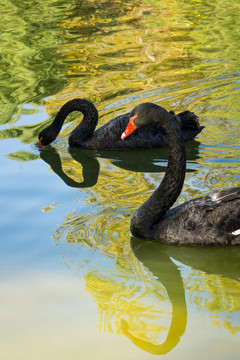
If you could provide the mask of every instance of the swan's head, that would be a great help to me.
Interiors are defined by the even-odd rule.
[[[56,136],[56,132],[54,132],[51,125],[47,127],[40,132],[38,138],[38,145],[40,149],[43,146],[49,145],[51,142],[55,140]]]
[[[130,116],[130,120],[124,132],[121,136],[122,141],[123,140],[138,128],[151,123],[154,122],[160,122],[161,118],[161,116],[164,112],[164,115],[169,114],[166,110],[155,104],[151,103],[142,103],[134,108],[131,113]]]

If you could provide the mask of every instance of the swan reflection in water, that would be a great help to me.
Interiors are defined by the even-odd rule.
[[[154,243],[146,242],[133,238],[132,237],[131,245],[134,253],[138,260],[142,262],[165,288],[167,292],[168,298],[172,306],[172,318],[167,337],[162,344],[154,344],[149,341],[146,341],[131,334],[127,323],[123,319],[122,324],[122,331],[133,343],[143,350],[150,353],[159,355],[168,353],[170,351],[178,344],[185,331],[187,322],[187,310],[185,298],[185,292],[180,271],[166,252]]]
[[[77,181],[75,180],[63,170],[63,162],[64,162],[56,148],[50,145],[41,149],[40,150],[40,158],[49,164],[54,173],[60,177],[68,187],[81,188],[93,187],[97,183],[100,170],[99,159],[105,159],[110,160],[111,163],[119,168],[130,171],[137,172],[157,173],[166,171],[166,167],[165,163],[168,157],[168,151],[167,147],[152,149],[125,151],[99,151],[84,149],[69,148],[68,152],[72,159],[82,165],[82,175],[83,181]],[[189,162],[194,161],[199,157],[199,147],[200,143],[195,140],[187,142],[186,149],[186,155]],[[195,171],[189,168],[185,171],[187,172]],[[73,163],[70,167],[74,167]]]
[[[51,146],[48,146],[40,151],[40,156],[42,160],[49,164],[51,168],[64,182],[64,183],[70,187],[78,188],[82,188],[93,187],[97,182],[100,168],[98,160],[87,151],[82,149],[80,156],[76,159],[75,152],[76,151],[72,151],[72,158],[76,160],[82,165],[82,175],[83,181],[76,181],[63,170],[62,161],[60,156],[57,150]]]

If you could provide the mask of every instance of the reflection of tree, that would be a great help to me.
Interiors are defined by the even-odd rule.
[[[35,1],[34,6],[29,6],[29,2],[23,0],[22,2],[6,0],[2,5],[5,9],[2,13],[0,23],[3,30],[1,34],[1,50],[2,56],[0,63],[4,76],[1,76],[1,81],[0,92],[2,113],[0,121],[4,123],[9,121],[13,122],[18,120],[20,113],[25,113],[21,106],[25,103],[38,103],[42,98],[62,89],[65,80],[62,75],[65,69],[61,60],[54,50],[56,48],[57,38],[61,37],[58,26],[57,8],[54,3],[52,7],[49,2]],[[51,31],[45,30],[51,27]]]
[[[185,282],[185,286],[186,290],[189,290],[191,302],[195,305],[199,312],[201,312],[203,307],[210,318],[212,323],[219,328],[224,328],[233,334],[240,333],[240,324],[235,315],[240,312],[240,283],[228,278],[217,277],[213,275],[209,275],[207,276],[199,271],[192,271]],[[207,292],[208,297],[205,296]]]

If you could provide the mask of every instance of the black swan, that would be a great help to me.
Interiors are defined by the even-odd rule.
[[[161,183],[148,200],[137,209],[131,220],[131,231],[134,236],[170,244],[197,245],[240,245],[240,187],[235,187],[220,191],[215,191],[210,195],[188,201],[172,209],[170,209],[180,194],[183,186],[185,176],[186,164],[185,148],[179,125],[175,118],[164,109],[154,104],[147,103],[139,105],[132,111],[129,123],[125,131],[122,135],[123,140],[138,128],[151,122],[158,122],[164,130],[168,138],[169,146],[169,155],[167,171]]]
[[[85,99],[72,99],[62,106],[51,125],[42,130],[39,135],[39,147],[49,144],[55,140],[61,129],[65,119],[72,112],[77,110],[83,113],[83,120],[72,132],[69,137],[69,145],[73,147],[103,150],[114,150],[148,148],[167,146],[167,138],[165,133],[160,125],[156,123],[147,125],[139,130],[130,138],[123,142],[120,137],[129,122],[130,116],[130,112],[117,117],[95,131],[98,121],[98,112],[95,106],[89,101]],[[177,115],[170,111],[171,118],[176,118],[180,125],[182,132],[184,141],[192,139],[204,128],[199,125],[197,116],[193,113],[189,111],[185,111]]]

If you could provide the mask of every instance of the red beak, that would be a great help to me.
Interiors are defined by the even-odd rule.
[[[122,133],[121,138],[123,140],[138,128],[134,125],[134,119],[138,116],[136,113],[135,115],[131,117],[129,122],[124,132]]]
[[[41,148],[42,148],[42,145],[43,147],[41,140],[44,138],[41,137],[38,142],[38,147]]]

